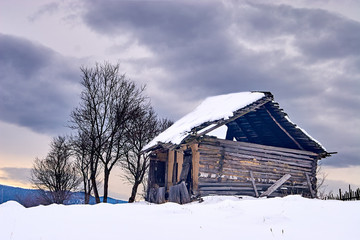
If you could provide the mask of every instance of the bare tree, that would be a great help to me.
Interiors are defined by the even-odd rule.
[[[323,171],[322,167],[322,163],[320,162],[317,167],[316,174],[317,178],[316,183],[316,187],[317,197],[321,199],[323,199],[325,198],[327,194],[326,195],[327,189],[327,185],[325,185],[326,177],[327,179],[327,174]]]
[[[88,146],[91,144],[87,138],[83,134],[79,133],[77,136],[73,136],[71,139],[71,146],[73,155],[75,159],[75,165],[77,170],[81,176],[82,180],[84,195],[84,202],[85,204],[89,204],[91,193],[93,186],[91,181],[90,160],[90,155],[88,150]]]
[[[125,178],[128,182],[132,184],[132,191],[128,202],[134,202],[139,186],[143,181],[149,166],[149,156],[142,151],[145,145],[151,141],[155,136],[168,127],[173,123],[167,119],[159,120],[158,121],[157,116],[149,104],[144,104],[139,112],[138,117],[131,119],[127,126],[126,136],[127,142],[127,150],[125,157],[121,163],[122,168],[125,172]]]
[[[81,98],[80,106],[73,111],[71,115],[72,123],[72,128],[75,129],[89,141],[87,150],[88,154],[90,170],[90,177],[97,204],[100,200],[96,183],[96,177],[98,170],[99,164],[102,164],[103,169],[104,191],[104,202],[107,202],[108,192],[108,185],[111,171],[118,161],[124,157],[125,151],[124,152],[126,141],[124,131],[129,120],[137,116],[138,109],[145,100],[143,93],[144,88],[139,88],[131,81],[126,79],[124,75],[119,75],[119,65],[112,65],[108,63],[101,64],[96,64],[94,68],[81,68],[83,75],[81,83],[83,87]]]
[[[36,158],[31,174],[31,181],[42,193],[42,197],[47,200],[49,204],[54,203],[61,204],[71,196],[71,191],[76,190],[80,182],[75,167],[70,160],[71,153],[70,152],[70,148],[66,141],[65,137],[60,137],[60,136],[53,139],[50,151],[47,156],[43,159]]]

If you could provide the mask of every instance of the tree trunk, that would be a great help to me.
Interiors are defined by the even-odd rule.
[[[104,171],[104,189],[103,202],[106,203],[107,203],[108,193],[108,185],[110,172],[105,166]]]
[[[85,192],[85,204],[89,204],[90,198],[90,194],[87,192]]]
[[[83,182],[88,185],[85,186],[85,204],[89,204],[90,200],[91,192],[92,190],[91,179],[87,179],[87,180]]]
[[[93,189],[96,202],[96,203],[100,203],[100,199],[96,183],[96,178],[95,174],[92,174],[91,176],[91,180]]]
[[[135,182],[132,188],[132,192],[130,197],[129,199],[129,203],[131,203],[135,201],[136,196],[138,187],[140,184],[140,182]]]

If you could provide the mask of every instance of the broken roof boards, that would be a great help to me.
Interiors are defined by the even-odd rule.
[[[206,134],[224,139],[247,142],[309,151],[326,156],[326,150],[322,145],[303,130],[293,123],[274,100],[272,94],[268,92],[242,92],[222,95],[207,98],[194,110],[177,121],[170,127],[155,138],[150,143],[145,146],[144,150],[150,150],[159,145],[165,144],[175,146],[180,144],[188,139],[202,136]]]

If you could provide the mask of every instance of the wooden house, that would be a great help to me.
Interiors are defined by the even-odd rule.
[[[150,160],[147,201],[161,203],[167,201],[182,203],[189,202],[191,197],[198,197],[212,195],[284,196],[290,194],[299,194],[310,197],[315,197],[317,180],[316,175],[318,160],[330,155],[321,144],[292,122],[274,99],[270,92],[243,92],[217,96],[208,98],[193,111],[179,120],[149,143],[143,150],[150,152]]]

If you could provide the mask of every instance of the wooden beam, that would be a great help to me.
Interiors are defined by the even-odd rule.
[[[280,124],[274,117],[266,107],[267,106],[264,106],[266,111],[272,119],[276,124],[290,139],[297,145],[299,149],[304,150],[304,148],[289,134]]]
[[[314,190],[313,190],[309,175],[308,174],[306,171],[305,175],[306,173],[307,182],[310,192],[312,198],[315,198],[316,197],[315,194]]]
[[[264,192],[259,196],[261,197],[268,196],[275,191],[291,177],[291,175],[289,174],[285,174],[284,176],[277,181]]]
[[[259,196],[255,182],[253,175],[253,173],[254,172],[250,171],[250,175],[253,188],[254,188],[255,195],[258,199]]]

